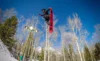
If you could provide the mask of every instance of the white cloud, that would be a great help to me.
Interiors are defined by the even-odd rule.
[[[8,18],[9,18],[16,15],[17,13],[17,11],[13,8],[9,8],[11,9],[6,9],[3,13],[3,19]]]
[[[0,7],[0,21],[4,22],[4,20],[13,16],[16,16],[17,15],[17,11],[13,8],[7,9],[3,11]]]

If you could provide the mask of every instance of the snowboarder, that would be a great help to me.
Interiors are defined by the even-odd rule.
[[[40,14],[41,17],[42,15],[48,25],[50,25],[50,21],[49,23],[50,17],[50,9],[42,9],[43,14]]]
[[[48,8],[50,9],[42,9],[43,14],[41,15],[40,13],[41,17],[42,15],[43,17],[48,25],[49,25],[49,32],[52,33],[53,31],[53,13],[52,8]]]

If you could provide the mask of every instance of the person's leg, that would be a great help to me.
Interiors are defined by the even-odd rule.
[[[46,22],[49,26],[50,24],[49,20],[46,20]]]
[[[44,15],[45,20],[48,25],[51,23],[49,23],[50,17],[49,15]]]
[[[48,13],[47,18],[47,24],[50,25],[50,15]]]

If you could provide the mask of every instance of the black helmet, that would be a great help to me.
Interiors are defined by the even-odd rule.
[[[46,11],[46,9],[42,9],[42,11]]]

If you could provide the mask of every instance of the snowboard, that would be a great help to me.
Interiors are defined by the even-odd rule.
[[[53,11],[51,7],[50,10],[50,20],[49,31],[51,34],[53,31]]]

